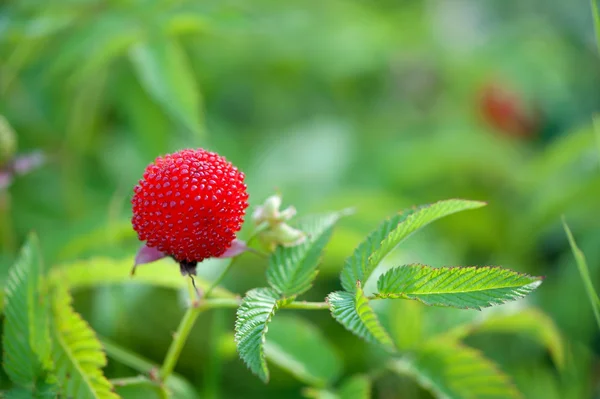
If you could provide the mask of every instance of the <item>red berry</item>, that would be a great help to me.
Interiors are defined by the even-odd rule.
[[[482,91],[480,98],[480,110],[485,120],[492,126],[506,135],[516,137],[529,137],[536,134],[538,127],[538,116],[517,92],[512,90],[507,87],[492,83],[486,86]]]
[[[202,149],[187,149],[160,157],[146,168],[143,177],[134,189],[135,194],[132,199],[133,211],[132,225],[140,240],[145,241],[147,246],[156,248],[181,263],[195,263],[210,257],[217,257],[223,254],[231,245],[243,223],[248,197],[243,173],[221,156]]]

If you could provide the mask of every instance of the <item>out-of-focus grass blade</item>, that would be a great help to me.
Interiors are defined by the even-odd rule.
[[[600,114],[596,114],[593,118],[593,129],[598,151],[598,155],[600,158]]]
[[[598,0],[590,0],[592,12],[592,14],[594,22],[594,29],[595,29],[597,45],[600,52],[600,10],[598,6]]]
[[[584,255],[577,245],[571,231],[566,222],[565,218],[563,216],[563,225],[566,233],[573,253],[581,276],[592,306],[599,329],[600,327],[600,298],[595,290],[591,280],[587,263]]]
[[[165,109],[165,111],[177,121],[199,137],[203,136],[204,132],[203,128],[201,99],[192,68],[182,47],[175,39],[161,36],[153,36],[149,40],[132,47],[130,51],[130,58],[141,84],[152,98]]]

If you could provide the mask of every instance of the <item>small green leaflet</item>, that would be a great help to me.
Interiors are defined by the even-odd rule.
[[[182,47],[175,39],[159,35],[155,35],[145,42],[134,45],[130,50],[130,58],[141,84],[152,98],[164,108],[168,114],[199,137],[204,135],[201,117],[201,100],[191,66]]]
[[[356,286],[356,281],[360,281],[363,285],[380,262],[399,244],[414,232],[434,221],[460,211],[477,208],[487,205],[483,202],[457,199],[450,199],[408,210],[389,219],[380,225],[378,229],[371,233],[364,242],[359,245],[351,257],[346,260],[341,276],[342,285],[345,290],[353,292]]]
[[[43,276],[43,270],[38,240],[35,235],[30,235],[22,250],[19,258],[10,270],[6,288],[3,345],[4,350],[3,364],[8,375],[13,382],[24,387],[33,388],[39,380],[44,378],[44,369],[52,368],[50,359],[51,343],[49,333],[49,309],[45,291],[42,288],[41,280]]]
[[[52,307],[54,316],[53,321],[53,358],[55,362],[57,376],[59,381],[63,382],[62,391],[65,396],[81,399],[116,399],[120,397],[112,391],[112,384],[104,377],[102,370],[107,361],[100,342],[91,328],[72,307],[72,298],[65,284],[55,286]]]
[[[283,296],[299,295],[309,289],[318,272],[317,267],[321,257],[323,250],[331,237],[334,225],[340,219],[340,214],[334,213],[321,216],[314,216],[304,221],[298,228],[308,235],[303,243],[290,247],[278,246],[269,260],[269,265],[266,273],[269,284]]]
[[[391,363],[391,369],[400,374],[407,375],[414,378],[421,386],[430,391],[438,398],[451,399],[516,399],[522,397],[510,380],[495,364],[486,358],[478,351],[452,340],[436,339],[427,342],[411,355]]]
[[[239,355],[249,368],[265,382],[269,380],[269,373],[266,361],[264,348],[267,330],[267,326],[275,312],[278,308],[290,302],[293,298],[289,300],[281,300],[277,292],[270,288],[257,288],[249,291],[246,295],[237,311],[237,316],[235,324],[235,339]]]
[[[339,377],[342,370],[342,362],[340,357],[333,347],[316,327],[303,318],[285,315],[278,315],[269,325],[265,347],[267,359],[293,374],[297,379],[309,385],[319,387],[327,385]]]
[[[541,284],[541,278],[518,273],[511,270],[498,267],[454,267],[434,268],[429,266],[416,264],[397,267],[392,269],[380,276],[378,283],[378,291],[377,296],[381,298],[393,298],[414,299],[433,306],[447,306],[465,309],[478,309],[500,304],[521,298],[530,293]]]
[[[359,284],[357,284],[357,288],[355,293],[341,291],[330,293],[326,300],[330,305],[332,316],[347,329],[362,338],[371,343],[377,343],[382,344],[387,348],[393,350],[394,346],[390,337],[387,332],[381,325],[375,313],[369,305],[368,300]]]

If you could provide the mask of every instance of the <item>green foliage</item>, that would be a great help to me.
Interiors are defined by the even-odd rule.
[[[598,325],[600,329],[600,298],[594,288],[592,281],[590,277],[588,265],[584,253],[579,248],[565,220],[563,218],[563,226],[568,238],[571,249],[575,258],[578,269],[582,279]]]
[[[357,288],[354,293],[342,291],[334,292],[328,295],[327,301],[330,305],[332,316],[347,329],[362,338],[372,343],[378,343],[389,349],[393,349],[394,345],[388,334],[379,322],[377,316],[369,304],[368,300],[359,284],[357,284]]]
[[[466,398],[477,399],[503,399],[522,398],[508,377],[478,351],[453,341],[440,339],[430,341],[421,346],[416,352],[392,363],[391,368],[398,373],[413,377],[420,385],[429,390],[438,398],[453,399],[462,399]]]
[[[115,399],[119,396],[112,392],[113,386],[103,375],[102,369],[106,364],[106,358],[100,342],[91,328],[72,307],[72,298],[64,284],[54,288],[52,308],[53,312],[53,319],[52,326],[54,342],[53,349],[53,358],[55,362],[56,374],[66,396],[84,399]]]
[[[134,262],[133,258],[118,260],[101,257],[97,257],[88,260],[75,262],[61,265],[53,269],[49,278],[55,283],[67,284],[71,289],[75,290],[110,284],[143,284],[166,288],[177,289],[185,288],[187,283],[177,271],[178,266],[171,259],[166,259],[143,265],[137,268],[135,276],[131,276],[130,272]],[[234,297],[234,294],[218,286],[211,294],[216,297]],[[208,289],[210,283],[196,276],[195,281],[198,287],[202,289]]]
[[[335,380],[341,372],[342,366],[340,357],[332,346],[317,328],[302,318],[282,315],[275,318],[269,325],[264,349],[267,359],[288,371],[301,381],[312,386],[320,387],[328,384]]]
[[[448,333],[448,335],[458,339],[470,334],[485,333],[494,333],[519,334],[528,337],[546,347],[549,351],[555,364],[562,369],[565,363],[565,350],[563,340],[560,332],[552,319],[538,309],[532,308],[526,308],[513,313],[499,313],[490,315],[482,320],[460,327]]]
[[[350,257],[346,259],[341,275],[341,282],[343,287],[346,291],[353,292],[356,288],[356,281],[366,282],[376,266],[370,262],[370,257],[380,246],[383,241],[390,233],[406,216],[406,214],[398,214],[386,220],[361,243]],[[408,211],[410,214],[412,211]]]
[[[359,245],[352,256],[346,261],[341,275],[342,285],[346,291],[354,291],[357,280],[364,284],[378,264],[399,244],[414,232],[434,221],[460,211],[478,208],[486,205],[485,202],[451,199],[411,209],[393,217],[382,224],[378,229],[371,233],[365,241]]]
[[[435,268],[423,265],[408,265],[391,269],[380,277],[378,281],[378,297],[385,298],[393,298],[416,299],[428,305],[439,306],[448,306],[465,309],[478,309],[500,304],[523,297],[531,292],[541,284],[541,279],[498,267]]]
[[[282,300],[276,291],[270,288],[256,288],[247,293],[237,311],[237,316],[235,326],[235,339],[239,355],[249,368],[265,382],[269,380],[269,373],[266,361],[264,348],[268,324],[276,311],[279,307],[290,301]]]
[[[136,44],[130,51],[131,60],[142,84],[147,91],[171,116],[185,127],[199,136],[203,135],[203,127],[200,115],[201,109],[201,100],[191,67],[182,47],[175,39],[161,36],[153,36],[150,40],[143,43]]]
[[[14,383],[33,390],[39,382],[45,378],[46,370],[51,368],[50,352],[51,348],[48,319],[49,313],[47,293],[42,287],[42,281],[43,269],[38,240],[35,235],[30,235],[27,242],[23,247],[19,258],[11,269],[6,286],[4,329],[4,334],[2,340],[4,351],[3,364],[8,375]]]
[[[306,390],[306,397],[317,399],[371,399],[371,381],[367,375],[355,375],[343,381],[337,390],[329,389],[322,389],[324,390],[310,389]]]
[[[266,272],[268,283],[282,295],[287,297],[301,294],[309,289],[318,272],[317,267],[324,249],[331,237],[335,225],[341,214],[333,213],[321,216],[315,216],[304,221],[298,228],[307,235],[305,241],[299,245],[288,247],[278,246],[269,260],[269,265]]]
[[[349,378],[342,383],[338,390],[338,395],[340,399],[369,399],[371,396],[371,380],[365,375],[356,375]]]

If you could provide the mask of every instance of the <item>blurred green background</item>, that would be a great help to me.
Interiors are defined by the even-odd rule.
[[[413,237],[390,262],[441,265],[498,265],[547,277],[543,285],[527,300],[551,315],[565,336],[571,364],[562,374],[555,370],[546,352],[525,340],[485,335],[470,342],[499,363],[528,398],[591,398],[600,396],[600,337],[559,218],[565,215],[590,265],[593,281],[600,282],[600,137],[594,135],[591,116],[600,109],[600,68],[589,3],[585,0],[327,1],[276,1],[22,0],[2,2],[0,12],[0,113],[13,129],[18,151],[10,155],[10,127],[3,127],[0,136],[4,168],[17,155],[42,150],[47,162],[0,189],[0,273],[2,280],[29,230],[39,233],[48,266],[101,257],[121,259],[133,256],[139,245],[129,222],[132,188],[149,162],[159,155],[187,147],[202,147],[221,153],[246,173],[252,208],[277,190],[302,213],[356,207],[356,214],[342,221],[327,252],[317,284],[306,298],[321,301],[328,292],[339,288],[339,269],[356,244],[385,217],[408,206],[456,197],[489,201],[489,207],[446,219]],[[133,285],[111,286],[78,293],[74,304],[99,334],[160,364],[184,309],[177,293]],[[265,387],[236,357],[232,334],[234,311],[219,311],[201,315],[177,369],[203,397],[301,397],[301,384],[274,366],[272,381]],[[372,360],[366,346],[323,313],[301,315],[316,322],[337,347],[344,361],[344,374],[369,371]],[[224,283],[238,294],[264,283],[264,263],[247,256]],[[430,397],[408,381],[382,377],[375,385],[376,398]],[[434,311],[434,328],[459,323],[471,311]],[[109,377],[135,375],[134,371],[110,359],[106,372]],[[199,267],[201,275],[212,279],[221,268],[217,261]],[[252,227],[248,222],[240,236],[247,237]]]

